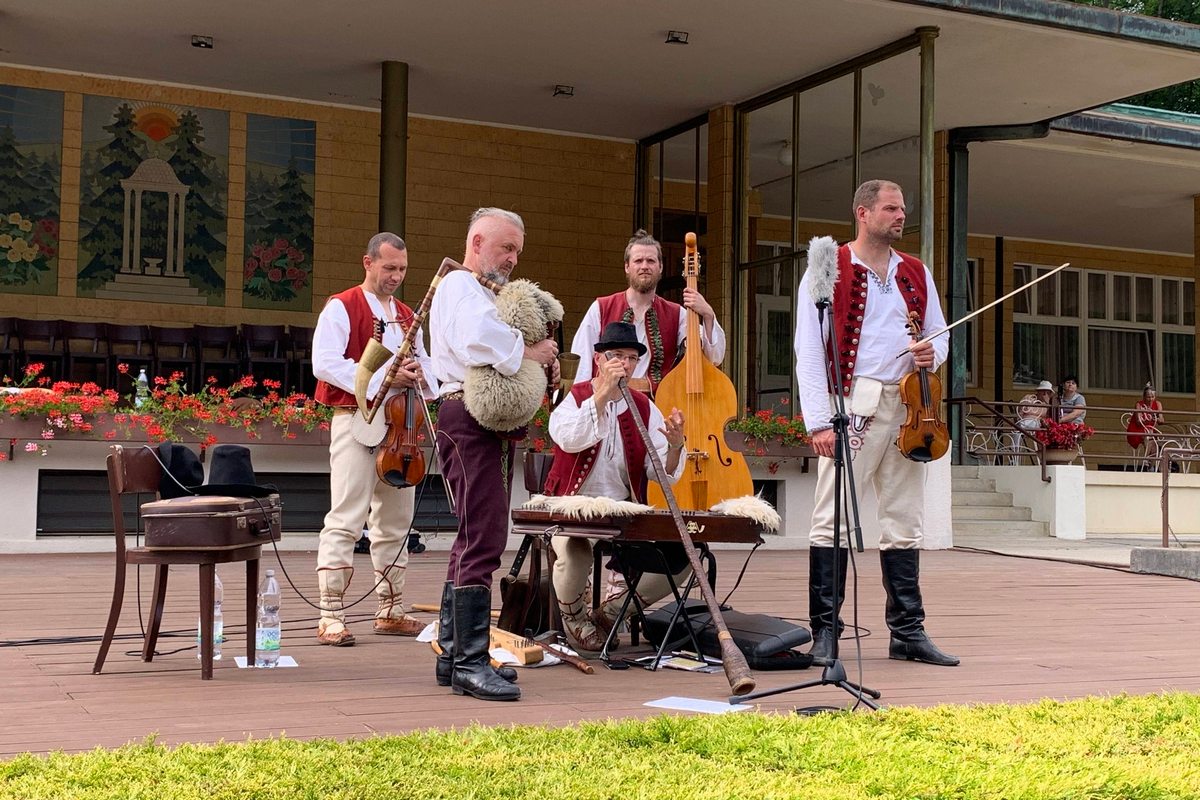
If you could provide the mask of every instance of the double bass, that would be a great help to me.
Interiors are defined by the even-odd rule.
[[[724,439],[725,425],[739,413],[736,391],[730,379],[704,355],[701,342],[699,313],[689,310],[687,314],[686,347],[684,357],[661,381],[655,395],[656,404],[666,417],[676,407],[684,413],[685,446],[683,454],[686,462],[681,479],[675,484],[673,494],[682,510],[707,510],[720,501],[753,494],[753,485],[748,466],[742,454],[728,449]],[[688,289],[696,290],[700,267],[696,234],[686,233],[683,273]],[[652,482],[648,489],[648,503],[660,507],[667,507],[666,497],[657,483]]]

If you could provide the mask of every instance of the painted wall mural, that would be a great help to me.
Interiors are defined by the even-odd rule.
[[[252,308],[310,311],[312,307],[312,276],[314,225],[313,208],[316,150],[315,143],[316,123],[312,121],[252,115],[247,115],[247,159],[245,221],[245,249],[243,267],[243,307]]]
[[[57,294],[62,158],[63,94],[59,92],[0,85],[0,292],[45,295]]]
[[[225,285],[229,127],[228,112],[98,96],[84,96],[81,175],[79,267],[77,278],[78,295],[86,297],[199,305],[223,305]]]

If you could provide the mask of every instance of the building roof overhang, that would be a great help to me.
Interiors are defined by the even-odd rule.
[[[396,60],[408,63],[411,113],[629,139],[641,138],[723,103],[736,103],[909,35],[920,26],[936,26],[937,128],[1030,122],[1068,114],[1162,86],[1200,77],[1200,28],[1054,0],[814,0],[786,3],[750,0],[732,7],[726,0],[668,0],[649,4],[635,0],[564,4],[541,0],[453,0],[443,3],[396,3],[391,0],[364,0],[332,6],[314,0],[162,3],[156,0],[97,3],[92,0],[9,0],[0,15],[0,61],[13,65],[73,71],[373,108],[379,105],[381,61]],[[668,29],[689,31],[687,46],[665,44]],[[214,37],[211,51],[190,46],[193,33]],[[553,97],[554,84],[574,85],[574,97]]]

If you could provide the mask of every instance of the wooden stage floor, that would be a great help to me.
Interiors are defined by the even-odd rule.
[[[5,609],[0,651],[0,758],[19,753],[112,747],[154,735],[162,743],[231,741],[285,734],[291,737],[358,737],[423,729],[522,723],[567,725],[580,721],[660,714],[642,703],[671,694],[724,701],[728,688],[723,674],[605,670],[600,664],[590,677],[566,665],[521,672],[522,701],[492,704],[458,696],[435,684],[430,646],[409,639],[375,636],[365,619],[351,625],[359,641],[353,648],[326,648],[315,643],[315,613],[284,587],[284,652],[297,658],[299,669],[238,670],[231,659],[244,648],[239,601],[244,583],[240,564],[222,567],[228,642],[213,681],[201,682],[194,648],[162,656],[147,665],[133,654],[141,640],[117,640],[102,675],[91,675],[96,641],[12,644],[37,638],[94,637],[103,631],[112,585],[112,558],[98,555],[11,555],[0,558],[0,601]],[[862,644],[864,682],[882,692],[884,705],[1003,702],[1168,690],[1200,691],[1200,588],[1194,582],[1080,565],[958,551],[923,553],[923,582],[930,631],[939,645],[964,659],[960,668],[944,668],[889,660],[877,555],[870,551],[860,558],[860,624],[870,632]],[[807,609],[807,553],[803,551],[759,551],[731,603],[738,610],[802,619]],[[197,611],[196,568],[173,569],[163,629],[184,631],[182,637],[160,639],[160,651],[193,647]],[[428,552],[410,559],[407,602],[437,603],[445,570],[445,552]],[[798,706],[850,704],[851,698],[838,689],[820,688],[760,700],[762,710],[784,713]],[[283,560],[299,588],[315,597],[314,555],[289,552]],[[816,668],[793,672],[755,673],[761,690],[819,677]],[[137,634],[136,582],[132,571],[120,633]],[[744,553],[723,552],[718,597],[731,587]],[[371,562],[357,555],[359,575],[352,588],[365,591]],[[851,680],[857,680],[853,641],[844,641],[843,654]],[[142,585],[145,600],[152,575],[144,569]]]

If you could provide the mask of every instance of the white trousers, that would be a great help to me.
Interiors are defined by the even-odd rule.
[[[594,540],[581,537],[555,536],[550,540],[556,556],[551,578],[562,615],[571,620],[581,620],[590,605],[588,594],[593,565],[593,550]],[[644,573],[638,583],[638,597],[645,609],[672,593],[666,575],[655,573]],[[610,580],[601,602],[600,613],[610,622],[615,622],[628,588],[623,576],[610,572]],[[691,573],[690,566],[685,568],[673,578],[681,590]],[[634,608],[631,602],[630,611]]]
[[[378,616],[401,617],[402,611],[400,601],[408,559],[407,538],[414,512],[415,487],[398,489],[380,481],[375,473],[375,455],[373,451],[355,441],[351,434],[352,414],[334,414],[331,425],[330,464],[331,505],[320,534],[317,558],[317,571],[346,570],[336,579],[324,581],[334,593],[344,592],[348,583],[355,545],[366,523],[371,546],[370,551],[375,573],[372,579],[381,604]],[[323,611],[323,615],[343,619],[340,609]]]
[[[874,417],[850,417],[849,443],[855,483],[860,499],[866,486],[873,486],[878,502],[878,519],[881,531],[880,550],[920,548],[923,528],[925,469],[923,464],[906,459],[896,446],[898,430],[906,415],[906,408],[900,400],[898,385],[884,385]],[[809,538],[810,546],[833,547],[835,468],[834,459],[822,457],[819,461],[815,502]],[[849,541],[852,520],[844,513],[841,522],[845,542]],[[848,490],[843,485],[843,503],[849,502]]]

